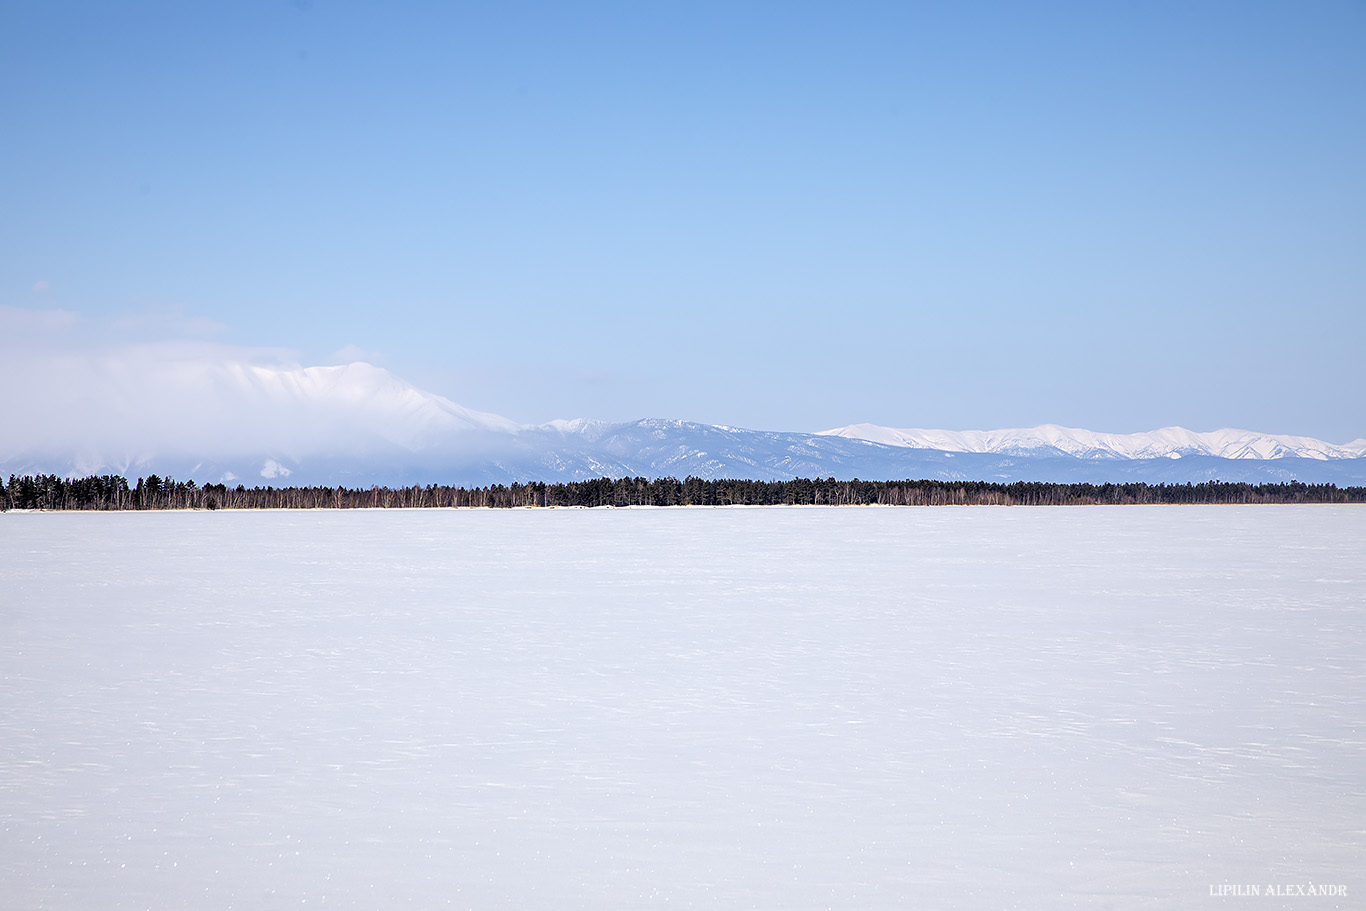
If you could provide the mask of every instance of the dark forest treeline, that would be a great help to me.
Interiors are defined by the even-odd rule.
[[[132,483],[117,474],[68,480],[55,475],[11,476],[7,484],[0,478],[0,509],[95,510],[314,508],[510,507],[550,507],[780,505],[1073,505],[1366,503],[1366,488],[1292,482],[1275,484],[1208,482],[1198,484],[1088,483],[917,481],[839,481],[833,478],[780,481],[608,478],[550,484],[539,482],[469,488],[438,485],[359,489],[320,487],[232,487],[150,476]]]

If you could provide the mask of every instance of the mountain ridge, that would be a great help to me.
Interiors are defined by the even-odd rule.
[[[1270,434],[1228,428],[1202,433],[1175,426],[1144,432],[1124,434],[1106,433],[1047,424],[1034,427],[981,431],[958,431],[894,428],[864,423],[827,430],[819,434],[866,440],[894,446],[952,452],[971,452],[1021,455],[1046,453],[1083,458],[1140,459],[1204,455],[1233,459],[1273,459],[1290,457],[1319,459],[1366,458],[1366,438],[1339,445],[1308,437]]]
[[[855,424],[816,433],[757,430],[659,417],[620,422],[581,418],[527,424],[466,408],[368,363],[310,367],[163,360],[145,367],[145,377],[168,389],[160,408],[147,409],[112,382],[91,400],[92,415],[68,422],[63,435],[23,443],[8,425],[0,437],[0,470],[7,474],[153,474],[217,483],[335,485],[435,483],[479,484],[588,479],[601,476],[685,477],[787,480],[791,478],[1092,481],[1147,480],[1170,482],[1221,480],[1366,484],[1366,439],[1339,446],[1310,438],[1227,430],[1201,433],[1174,427],[1138,434],[1108,434],[1054,425],[998,431],[934,431]]]

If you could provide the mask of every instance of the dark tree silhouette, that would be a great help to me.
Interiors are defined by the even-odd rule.
[[[1366,488],[1302,483],[1257,484],[1214,482],[1178,485],[1135,483],[1113,484],[1022,482],[1010,483],[919,480],[873,481],[799,478],[789,481],[685,478],[604,478],[558,483],[531,482],[471,488],[436,485],[359,489],[340,487],[247,487],[212,483],[203,485],[151,475],[132,484],[116,474],[72,480],[53,475],[10,476],[8,483],[0,483],[0,509],[87,510],[318,508],[580,507],[778,505],[883,505],[906,506],[983,505],[1275,504],[1302,503],[1366,503]]]

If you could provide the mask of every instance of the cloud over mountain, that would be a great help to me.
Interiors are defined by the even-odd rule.
[[[484,432],[511,433],[518,425],[502,417],[466,409],[446,399],[414,388],[381,368],[362,363],[305,367],[280,360],[278,353],[188,340],[65,351],[6,351],[0,381],[9,392],[0,403],[0,459],[6,463],[62,461],[78,472],[122,471],[164,459],[187,463],[272,459],[293,462],[340,455],[362,459],[459,446],[459,438]]]

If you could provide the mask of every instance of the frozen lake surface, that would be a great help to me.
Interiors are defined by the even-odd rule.
[[[16,909],[531,908],[1359,908],[1366,892],[1366,507],[1215,507],[258,512],[0,514],[0,907]],[[1345,885],[1348,897],[1211,897],[1211,885]]]

